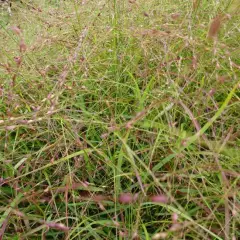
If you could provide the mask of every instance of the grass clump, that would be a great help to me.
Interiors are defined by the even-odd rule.
[[[239,101],[240,67],[239,56],[240,20],[236,10],[237,1],[141,1],[56,1],[13,1],[10,14],[2,8],[3,17],[0,23],[0,43],[1,47],[0,64],[0,213],[0,239],[236,239],[240,238],[239,225],[239,143]]]

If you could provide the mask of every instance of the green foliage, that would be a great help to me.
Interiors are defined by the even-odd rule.
[[[11,16],[5,9],[0,20],[0,169],[0,238],[7,239],[232,239],[240,239],[239,226],[239,167],[240,159],[239,96],[240,63],[239,59],[240,19],[235,9],[238,1],[169,1],[165,0],[97,1],[44,0],[28,1],[12,1]],[[220,27],[212,39],[208,37],[208,32],[215,16],[222,16]]]

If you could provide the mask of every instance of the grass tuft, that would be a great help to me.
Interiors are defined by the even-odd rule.
[[[0,44],[1,48],[0,63],[0,239],[135,239],[212,239],[227,240],[240,238],[240,197],[239,192],[240,170],[240,110],[240,62],[239,58],[240,18],[237,10],[239,5],[237,0],[149,1],[138,0],[84,1],[56,0],[52,1],[40,0],[28,1],[12,1],[11,10],[8,4],[0,2]]]

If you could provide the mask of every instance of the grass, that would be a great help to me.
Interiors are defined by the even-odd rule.
[[[3,5],[1,9],[0,28],[0,192],[0,239],[154,239],[240,239],[240,197],[239,192],[240,182],[240,123],[240,90],[240,62],[239,58],[240,20],[238,12],[239,1],[214,0],[150,1],[137,0],[69,1],[22,0],[12,2],[11,16]]]

